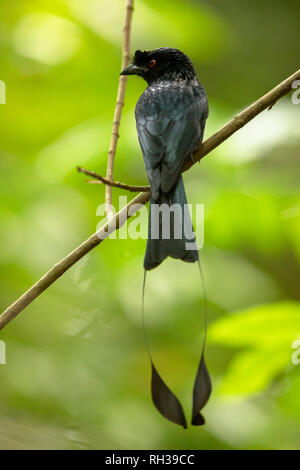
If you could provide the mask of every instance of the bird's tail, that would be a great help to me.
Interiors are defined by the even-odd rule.
[[[144,260],[144,269],[150,270],[156,267],[168,256],[188,262],[194,262],[198,260],[198,252],[189,212],[183,182],[181,175],[176,185],[167,193],[160,191],[158,198],[155,201],[151,196],[150,203],[148,238],[146,252]]]

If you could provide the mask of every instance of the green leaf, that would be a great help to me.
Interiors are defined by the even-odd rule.
[[[282,302],[280,303],[257,306],[231,315],[218,321],[212,325],[209,331],[209,341],[236,347],[243,347],[247,349],[236,354],[223,378],[219,388],[219,394],[250,394],[264,390],[279,373],[283,372],[287,365],[291,364],[292,342],[300,336],[300,303]]]
[[[209,331],[209,337],[211,341],[231,346],[254,346],[264,349],[273,348],[280,345],[290,349],[292,341],[300,335],[300,303],[286,302],[280,302],[278,303],[256,306],[249,309],[237,312],[219,320],[212,325]]]

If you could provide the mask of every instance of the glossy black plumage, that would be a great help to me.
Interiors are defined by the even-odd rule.
[[[183,207],[187,203],[183,186],[181,180],[181,170],[186,160],[190,158],[192,153],[202,142],[206,119],[208,115],[208,104],[204,89],[197,79],[193,66],[189,58],[176,49],[163,48],[152,51],[136,51],[133,62],[134,68],[131,72],[129,67],[129,73],[135,73],[142,76],[149,85],[139,99],[135,111],[137,131],[151,188],[151,204],[155,203],[159,204],[166,203],[170,205],[178,203]],[[149,234],[144,264],[145,269],[149,270],[157,266],[168,256],[191,262],[198,260],[197,250],[188,250],[185,244],[194,240],[188,240],[183,236],[181,240],[175,239],[151,239],[150,228],[152,223],[149,219]],[[192,231],[191,221],[187,217],[185,221],[188,234]],[[152,68],[148,65],[153,58],[157,64]]]
[[[151,194],[154,200],[158,200],[159,190],[167,194],[177,181],[185,160],[189,159],[192,153],[201,143],[208,111],[206,96],[203,88],[196,79],[190,80],[179,79],[172,81],[162,78],[149,85],[138,101],[135,112],[138,135],[151,188]]]

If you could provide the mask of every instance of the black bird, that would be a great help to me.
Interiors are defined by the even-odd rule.
[[[181,51],[171,48],[161,48],[151,51],[136,51],[132,63],[121,72],[122,75],[138,75],[145,79],[148,86],[138,101],[135,112],[137,131],[150,184],[151,191],[148,236],[144,265],[145,270],[150,270],[156,267],[168,256],[188,262],[199,262],[198,254],[190,216],[186,208],[187,202],[181,172],[185,163],[202,142],[206,120],[208,115],[208,104],[205,90],[198,80],[191,60]],[[154,403],[162,414],[167,418],[186,427],[186,422],[181,405],[175,396],[164,383],[155,368],[150,355],[152,366],[152,395]],[[204,424],[204,418],[199,412],[207,402],[211,389],[210,380],[204,362],[203,349],[194,388],[192,424]],[[160,208],[169,207],[169,228],[164,226],[164,211],[161,220],[159,212],[154,211],[155,206]],[[181,217],[177,217],[173,209],[179,207]]]

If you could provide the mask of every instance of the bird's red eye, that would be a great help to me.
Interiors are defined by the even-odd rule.
[[[157,63],[155,59],[151,59],[149,62],[149,67],[152,68],[157,64],[155,63]]]

